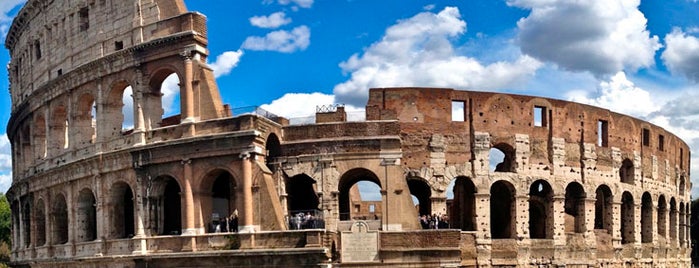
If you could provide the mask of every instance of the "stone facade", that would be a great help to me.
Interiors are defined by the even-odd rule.
[[[207,60],[205,16],[187,11],[183,0],[73,0],[69,1],[29,0],[13,23],[5,43],[11,54],[10,71],[12,114],[7,131],[13,150],[13,184],[7,194],[12,210],[12,259],[14,266],[49,267],[191,267],[212,266],[233,267],[263,265],[314,267],[460,266],[471,267],[689,267],[690,148],[683,141],[658,126],[607,110],[565,101],[518,95],[426,88],[370,89],[365,121],[349,122],[342,106],[319,110],[314,124],[290,125],[289,120],[259,111],[234,115],[222,102]],[[374,206],[376,217],[356,222],[352,190],[359,181],[371,181],[380,187],[381,202]],[[181,115],[163,117],[161,84],[173,73],[179,79]],[[342,245],[342,237],[351,237],[355,252],[358,238],[364,236],[377,244],[368,262]],[[448,215],[450,229],[421,230],[418,214]],[[215,222],[227,217],[237,220],[237,232],[212,232]],[[312,224],[291,228],[299,210]],[[123,109],[126,89],[132,90],[132,110]],[[500,150],[503,162],[491,166],[491,155]],[[124,120],[133,116],[133,126],[124,126]],[[446,197],[452,182],[454,198]],[[417,211],[412,196],[420,201]]]

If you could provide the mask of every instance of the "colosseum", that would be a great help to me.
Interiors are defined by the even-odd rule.
[[[371,88],[363,121],[349,120],[343,106],[319,107],[314,122],[297,124],[259,109],[239,112],[222,103],[212,70],[208,65],[206,16],[187,10],[183,0],[108,1],[104,0],[29,0],[14,20],[5,42],[13,60],[8,64],[12,112],[7,131],[13,152],[13,183],[7,194],[12,210],[12,264],[16,267],[437,267],[689,267],[690,147],[676,136],[658,126],[601,108],[549,98],[437,88]],[[162,83],[170,74],[179,78],[180,114],[164,116]],[[357,196],[359,182],[376,183],[380,200],[370,204]],[[500,164],[490,164],[496,154],[502,155]]]

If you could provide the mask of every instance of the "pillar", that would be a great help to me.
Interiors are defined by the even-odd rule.
[[[194,121],[194,107],[192,81],[193,83],[193,64],[191,54],[193,52],[187,52],[183,53],[184,57],[184,65],[185,69],[184,76],[184,81],[181,81],[182,85],[180,94],[181,96],[181,104],[182,122],[185,123],[185,122],[189,123]]]
[[[137,182],[133,189],[134,193],[133,197],[134,199],[134,207],[135,229],[134,244],[134,248],[132,253],[138,255],[142,255],[147,253],[147,244],[145,230],[145,215],[146,209],[144,205],[144,200],[142,188],[144,182],[144,178],[140,175],[137,175],[136,180]]]
[[[252,157],[255,157],[248,152],[240,154],[243,178],[243,183],[242,187],[243,199],[242,223],[239,230],[240,233],[253,233],[258,229],[254,224],[253,202],[252,183]]]
[[[197,231],[194,224],[194,208],[193,195],[191,183],[192,179],[191,160],[189,159],[185,159],[181,161],[183,168],[183,187],[185,218],[182,233],[184,235],[196,235]]]
[[[515,218],[515,229],[513,233],[517,239],[521,240],[530,238],[529,229],[529,195],[523,195],[519,194],[515,196],[514,205],[514,210],[511,216]]]
[[[553,210],[551,211],[553,219],[553,228],[551,228],[553,232],[552,237],[554,240],[554,245],[559,245],[563,246],[567,243],[566,239],[565,230],[565,214],[566,216],[564,205],[565,207],[565,195],[557,195],[553,197]]]
[[[614,247],[621,247],[622,236],[621,231],[621,207],[622,203],[619,201],[614,200],[616,201],[612,201],[612,208],[613,212],[612,221],[612,232],[611,234]]]

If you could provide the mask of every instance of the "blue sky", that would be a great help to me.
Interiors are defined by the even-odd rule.
[[[374,1],[370,0],[185,0],[189,10],[201,12],[208,17],[210,57],[208,61],[214,67],[224,102],[236,107],[259,105],[272,112],[292,118],[312,115],[316,105],[345,103],[351,111],[359,111],[365,105],[368,88],[382,86],[430,86],[536,95],[593,104],[650,121],[678,135],[694,148],[692,155],[692,181],[699,172],[699,33],[699,3],[695,0],[463,0],[459,1],[397,0]],[[0,190],[5,191],[10,183],[10,149],[4,137],[0,142]],[[12,18],[24,0],[0,0],[0,32],[3,37]],[[0,129],[4,130],[9,116],[9,94],[0,94]],[[8,88],[6,69],[0,67],[0,88]],[[9,62],[8,52],[0,51],[0,62]],[[694,187],[692,196],[699,196],[699,189]]]

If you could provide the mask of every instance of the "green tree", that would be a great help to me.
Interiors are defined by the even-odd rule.
[[[12,244],[11,243],[11,212],[9,204],[7,199],[4,194],[0,193],[0,242],[4,242],[8,245]]]

